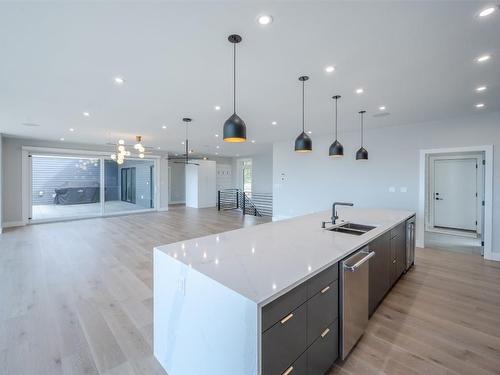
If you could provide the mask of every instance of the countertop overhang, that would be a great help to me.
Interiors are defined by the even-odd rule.
[[[331,211],[325,211],[285,220],[258,225],[156,247],[155,252],[163,253],[186,265],[190,269],[201,273],[261,306],[277,298],[299,284],[337,262],[353,252],[363,247],[377,237],[413,216],[415,212],[383,209],[364,209],[353,207],[339,207],[339,223],[343,221],[375,226],[371,231],[359,236],[325,230],[321,226],[321,222],[330,220]]]

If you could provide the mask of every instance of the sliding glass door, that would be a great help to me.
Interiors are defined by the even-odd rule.
[[[154,185],[153,177],[154,173],[154,160],[145,160],[127,159],[121,165],[112,160],[105,160],[105,198],[104,211],[109,214],[153,209],[155,208]]]
[[[31,196],[32,210],[31,219],[41,221],[92,216],[101,215],[100,188],[100,158],[87,158],[59,156],[32,155],[32,183]]]
[[[31,222],[49,221],[82,218],[131,212],[154,210],[155,206],[155,191],[154,186],[155,160],[129,159],[120,164],[113,160],[102,157],[82,157],[78,156],[31,154],[31,187],[30,196],[31,208],[29,217]]]

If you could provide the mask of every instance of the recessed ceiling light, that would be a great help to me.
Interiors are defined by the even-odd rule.
[[[478,108],[483,108],[484,106],[484,104],[483,103],[479,103],[475,105],[477,109]]]
[[[219,149],[221,147],[218,145],[217,144],[216,149]]]
[[[363,88],[360,88],[356,89],[356,91],[357,94],[361,94],[365,91],[364,90]]]
[[[221,106],[217,105],[213,107],[215,108],[214,109],[217,111],[221,110]]]
[[[476,60],[478,62],[484,62],[490,59],[491,56],[489,55],[481,55],[483,56],[479,56]]]
[[[272,124],[273,125],[277,125],[277,121],[272,121],[271,125]]]
[[[312,131],[307,131],[308,134],[312,134]]]
[[[122,85],[125,81],[123,77],[118,76],[114,78],[114,82],[119,85]]]
[[[476,91],[479,92],[485,91],[487,88],[487,86],[480,86],[476,88]]]
[[[215,155],[218,155],[218,152],[216,152]]]
[[[215,134],[215,137],[218,138],[219,136],[219,134]]]
[[[69,129],[70,132],[74,132],[75,129],[73,128],[69,128]]]
[[[271,23],[272,23],[273,19],[274,18],[270,15],[260,15],[257,20],[260,25],[267,25]]]
[[[256,141],[255,140],[251,140],[251,143],[255,143]]]
[[[162,127],[163,130],[167,129],[167,127],[168,126],[164,125]]]
[[[60,141],[64,141],[66,139],[62,137],[61,136]]]
[[[186,143],[183,141],[180,143],[183,145]]]
[[[386,107],[385,106],[381,106],[380,105],[379,110],[382,111],[386,110]]]
[[[488,7],[490,8],[486,8],[479,13],[480,18],[481,17],[485,17],[492,14],[496,9],[495,7]]]
[[[84,115],[82,116],[89,117],[90,115],[90,113],[86,111],[85,110],[82,114]]]
[[[333,66],[327,66],[325,69],[325,70],[327,73],[331,73],[335,71],[335,67]]]
[[[162,148],[158,146],[157,149],[160,150]]]

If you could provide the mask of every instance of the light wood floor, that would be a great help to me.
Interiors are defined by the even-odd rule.
[[[416,249],[416,264],[391,290],[370,320],[367,331],[345,363],[340,363],[331,371],[330,375],[339,374],[500,374],[500,262],[486,261],[477,255],[430,249]]]
[[[8,230],[0,236],[0,375],[47,374],[93,374],[120,375],[165,374],[152,355],[152,248],[157,245],[256,224],[266,220],[246,216],[245,221],[235,212],[219,213],[212,209],[199,210],[177,207],[167,212],[38,225]],[[483,261],[479,256],[418,248],[416,267],[399,282],[373,316],[365,335],[346,362],[335,367],[331,374],[471,374],[500,373],[500,263]]]

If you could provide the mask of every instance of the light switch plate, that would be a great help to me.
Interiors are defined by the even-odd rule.
[[[396,192],[396,188],[392,186],[390,187],[389,188],[389,192],[393,193]]]
[[[400,192],[403,193],[407,193],[408,190],[407,187],[400,187]]]

